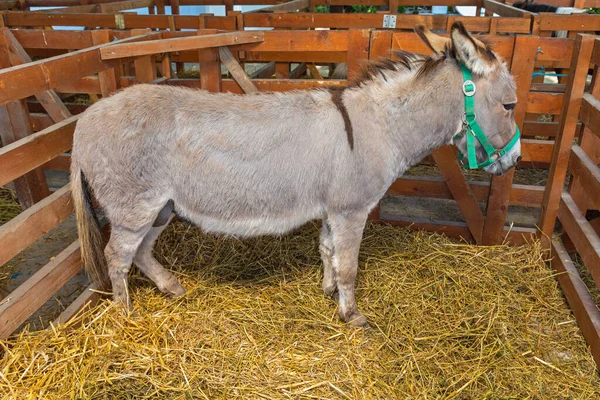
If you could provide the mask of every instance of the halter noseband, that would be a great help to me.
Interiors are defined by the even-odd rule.
[[[518,141],[520,137],[520,130],[516,124],[516,133],[508,144],[503,149],[496,149],[490,142],[484,134],[483,131],[477,122],[474,107],[474,95],[476,91],[476,87],[472,79],[472,74],[463,63],[459,63],[464,80],[462,88],[464,95],[465,111],[463,115],[463,131],[454,137],[454,139],[459,139],[466,134],[467,152],[466,161],[464,154],[459,150],[458,159],[470,169],[476,169],[485,167],[491,165],[510,151]],[[487,159],[481,163],[477,163],[476,152],[475,139],[477,139],[487,154]]]

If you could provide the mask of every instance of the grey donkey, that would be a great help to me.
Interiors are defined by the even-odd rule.
[[[477,90],[475,97],[477,120],[492,144],[501,149],[515,135],[514,108],[516,97],[514,81],[501,59],[485,44],[468,34],[461,23],[454,24],[449,38],[440,37],[419,26],[417,31],[434,52],[431,57],[399,52],[394,61],[386,59],[368,63],[352,85],[343,89],[323,89],[247,95],[215,94],[188,88],[152,85],[135,85],[91,106],[78,120],[72,151],[71,183],[77,218],[83,262],[90,276],[102,289],[111,287],[115,301],[131,308],[127,285],[128,272],[133,262],[162,292],[176,297],[186,293],[173,274],[163,268],[151,254],[154,243],[175,213],[207,231],[240,237],[281,235],[315,218],[323,221],[319,247],[324,267],[322,288],[327,296],[338,295],[340,320],[356,326],[367,326],[367,319],[357,308],[355,293],[359,248],[367,218],[392,183],[412,165],[441,146],[454,143],[465,153],[465,139],[454,137],[463,130],[463,80],[457,58],[472,71]],[[111,235],[104,251],[90,196],[91,191],[111,224]],[[520,143],[508,153],[485,169],[498,175],[514,166],[520,158]],[[478,158],[486,156],[478,144]]]

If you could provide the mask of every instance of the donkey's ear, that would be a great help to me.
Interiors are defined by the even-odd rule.
[[[425,43],[436,53],[442,55],[451,45],[451,39],[439,36],[431,32],[429,29],[422,25],[418,25],[415,29],[416,32]]]
[[[498,61],[493,52],[483,43],[469,34],[461,22],[455,22],[451,29],[451,38],[453,47],[458,57],[473,73],[483,75],[490,73],[498,67]]]

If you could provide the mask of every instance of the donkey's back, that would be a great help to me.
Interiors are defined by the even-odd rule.
[[[294,93],[241,96],[230,94],[211,94],[198,90],[166,86],[138,85],[94,105],[82,116],[77,125],[73,150],[73,162],[84,174],[110,221],[137,230],[149,223],[170,199],[179,214],[208,230],[236,235],[281,234],[324,213],[332,179],[345,175],[337,171],[352,171],[357,162],[348,156],[350,152],[342,119],[332,102],[329,91],[299,91]]]

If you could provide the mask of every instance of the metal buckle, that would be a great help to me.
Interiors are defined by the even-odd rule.
[[[472,97],[475,94],[476,90],[476,86],[472,80],[467,80],[463,82],[463,86],[462,88],[464,95],[468,97]],[[473,88],[472,91],[471,91],[467,89],[467,85],[472,85]]]
[[[469,126],[469,122],[467,120],[466,112],[463,112],[462,119],[463,127]],[[473,121],[477,120],[476,119],[476,113],[474,113],[473,116]]]

